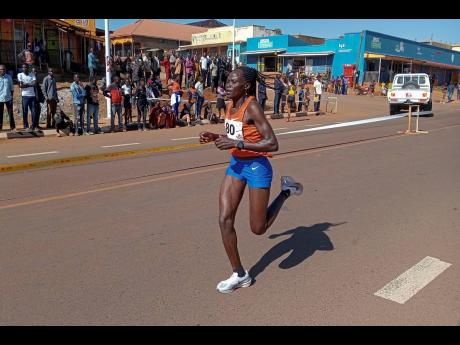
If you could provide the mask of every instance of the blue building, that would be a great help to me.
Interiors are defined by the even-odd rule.
[[[263,72],[282,72],[303,70],[308,73],[322,73],[332,77],[344,75],[354,81],[354,76],[358,75],[358,83],[369,82],[373,80],[381,82],[391,82],[395,73],[426,73],[435,75],[437,85],[450,81],[458,82],[460,71],[460,52],[366,30],[356,33],[347,33],[337,39],[328,39],[322,44],[309,44],[288,35],[249,38],[247,42],[247,51],[240,53],[247,56],[247,64]]]

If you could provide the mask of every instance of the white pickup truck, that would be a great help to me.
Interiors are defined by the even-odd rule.
[[[411,73],[409,74],[397,74],[394,78],[391,90],[388,91],[387,96],[389,103],[390,111],[390,115],[394,115],[400,113],[402,109],[407,109],[407,106],[403,105],[408,103],[416,105],[420,105],[420,111],[427,111],[431,112],[432,108],[432,102],[430,88],[430,81],[428,75],[424,73]]]

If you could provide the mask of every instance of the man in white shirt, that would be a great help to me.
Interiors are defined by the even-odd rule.
[[[205,86],[206,86],[206,82],[208,78],[208,61],[206,57],[206,56],[203,55],[200,59],[201,71],[201,77]]]
[[[195,108],[196,110],[196,121],[199,121],[200,119],[201,113],[201,109],[204,102],[204,89],[202,80],[205,80],[203,79],[199,79],[195,85],[195,88],[197,92],[197,100]]]
[[[321,75],[318,75],[313,85],[314,87],[314,110],[315,112],[319,112],[320,107],[320,103],[322,91]]]
[[[24,129],[29,129],[28,116],[28,108],[31,112],[32,125],[31,129],[33,130],[38,129],[38,125],[39,119],[34,117],[35,113],[36,102],[35,95],[36,76],[32,73],[29,72],[29,66],[26,64],[22,64],[23,72],[18,74],[18,79],[22,97],[22,105],[23,117]]]

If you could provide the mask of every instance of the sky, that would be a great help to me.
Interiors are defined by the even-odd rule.
[[[330,38],[337,38],[345,33],[359,32],[365,29],[411,40],[422,41],[427,41],[432,37],[434,41],[439,41],[451,44],[460,44],[460,19],[329,19],[236,19],[236,26],[255,25],[262,25],[270,29],[280,28],[283,34],[302,34],[329,39]],[[110,19],[110,30],[114,30],[120,27],[132,23],[138,19]],[[160,19],[163,21],[185,24],[204,19]],[[96,19],[96,27],[104,29],[104,19]],[[232,25],[234,19],[217,19],[225,24]]]

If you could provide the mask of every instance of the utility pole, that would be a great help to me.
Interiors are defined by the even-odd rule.
[[[235,33],[236,29],[235,25],[236,19],[234,19],[233,22],[233,40],[232,57],[232,70],[236,69],[235,68]]]
[[[105,47],[106,77],[106,87],[108,87],[111,83],[111,77],[109,69],[110,50],[111,44],[110,46],[109,27],[109,19],[105,19]],[[107,106],[107,118],[110,119],[111,117],[111,99],[107,97],[106,96]]]

